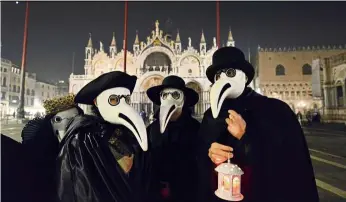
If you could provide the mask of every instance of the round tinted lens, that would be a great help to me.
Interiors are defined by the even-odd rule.
[[[125,98],[126,103],[129,104],[131,103],[131,99],[130,95],[127,95]]]
[[[120,98],[119,100],[119,96],[116,95],[112,95],[110,96],[108,101],[110,105],[114,106],[118,104],[119,104]]]
[[[172,97],[177,100],[180,98],[180,93],[177,91],[173,91],[175,92],[171,93]]]
[[[54,121],[54,122],[58,123],[62,121],[62,118],[58,116],[55,116]]]
[[[236,74],[236,70],[232,68],[231,68],[226,71],[226,75],[229,77],[234,77]]]

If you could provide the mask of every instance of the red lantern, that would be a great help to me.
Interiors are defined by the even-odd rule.
[[[240,201],[244,198],[242,194],[241,193],[241,175],[243,175],[244,174],[242,170],[237,165],[233,164],[232,165],[228,159],[228,162],[226,163],[221,164],[215,169],[218,173],[218,188],[215,192],[215,195],[224,200],[231,201]]]

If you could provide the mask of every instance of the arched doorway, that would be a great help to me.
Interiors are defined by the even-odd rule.
[[[161,85],[164,78],[165,77],[163,77],[159,75],[153,75],[155,76],[151,76],[144,80],[141,86],[140,91],[140,108],[141,112],[143,109],[148,115],[152,112],[155,112],[159,107],[151,102],[149,98],[147,96],[146,91],[150,88],[154,86]]]
[[[197,82],[190,82],[186,84],[187,87],[192,89],[196,91],[199,95],[199,100],[197,104],[193,107],[191,108],[192,112],[193,115],[198,116],[202,115],[203,114],[202,107],[202,99],[203,101],[202,94],[202,90],[200,86]]]
[[[168,75],[172,70],[172,62],[169,57],[169,56],[164,53],[160,52],[152,52],[154,53],[149,54],[144,61],[143,68],[143,73],[145,73],[148,71],[152,71],[167,72]]]

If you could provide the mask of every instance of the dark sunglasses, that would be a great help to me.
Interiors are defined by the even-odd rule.
[[[180,93],[177,91],[173,91],[175,92],[161,92],[160,94],[161,98],[165,100],[168,96],[169,95],[170,95],[174,98],[172,99],[178,100],[180,97]]]
[[[119,104],[121,99],[124,98],[126,103],[129,104],[130,104],[131,100],[131,96],[129,95],[116,95],[112,94],[114,95],[110,95],[108,101],[111,106],[115,106]]]
[[[230,77],[231,78],[236,76],[236,70],[232,68],[228,68],[230,69],[222,69],[216,72],[215,77],[215,81],[216,81],[220,78],[221,74],[221,73],[225,73],[227,77]]]
[[[232,68],[228,68],[230,69],[222,69],[218,71],[217,72],[215,75],[215,81],[216,81],[220,78],[221,74],[221,73],[225,73],[227,77],[232,78],[236,76],[236,70]],[[248,80],[247,76],[246,78],[246,82]]]

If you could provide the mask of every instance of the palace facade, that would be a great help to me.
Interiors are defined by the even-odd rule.
[[[313,61],[317,59],[323,60],[330,57],[344,53],[346,53],[346,45],[340,45],[338,46],[324,46],[276,48],[266,48],[258,47],[256,67],[257,67],[257,73],[256,86],[263,95],[280,99],[290,105],[295,112],[301,111],[303,113],[309,110],[319,111],[323,114],[323,95],[317,96],[313,96],[318,88],[314,92],[312,85],[314,79],[318,82],[323,79],[323,67],[317,71],[313,71]]]

